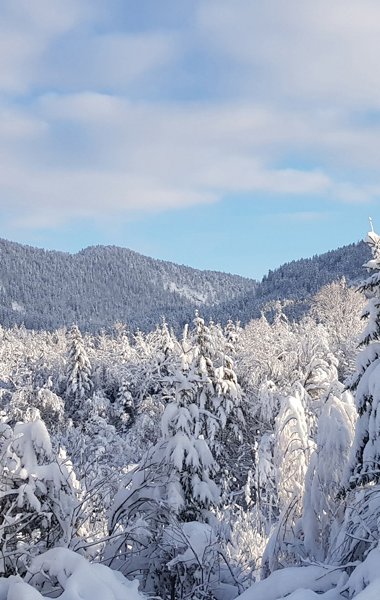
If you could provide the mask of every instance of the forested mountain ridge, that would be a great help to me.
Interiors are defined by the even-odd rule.
[[[106,246],[89,247],[75,254],[39,249],[0,239],[0,323],[6,326],[24,323],[27,328],[42,329],[52,329],[75,322],[84,330],[95,331],[119,321],[127,323],[132,330],[139,328],[149,330],[165,316],[176,327],[193,318],[196,307],[205,307],[228,301],[244,293],[253,294],[257,283],[253,280],[236,275],[210,271],[203,271],[147,257],[125,248]]]
[[[176,328],[191,320],[197,307],[208,318],[223,322],[230,318],[245,323],[259,315],[262,307],[274,300],[291,301],[289,310],[293,317],[301,314],[308,305],[308,301],[322,286],[343,276],[351,282],[357,281],[362,275],[362,265],[368,258],[368,248],[362,243],[354,244],[316,256],[287,263],[265,276],[261,283],[236,275],[212,271],[204,271],[144,256],[126,248],[107,246],[89,247],[75,254],[39,249],[0,239],[0,324],[7,326],[24,323],[27,328],[52,329],[77,323],[82,330],[95,331],[119,321],[127,323],[131,330],[149,330],[164,317]]]
[[[213,318],[223,322],[228,318],[240,320],[242,324],[246,324],[253,318],[257,318],[264,307],[279,300],[283,302],[285,311],[291,318],[300,318],[310,307],[310,302],[314,294],[327,284],[345,277],[349,285],[357,285],[365,275],[362,265],[369,260],[370,254],[367,245],[363,242],[355,243],[309,258],[305,258],[286,263],[274,270],[270,270],[257,286],[254,295],[248,292],[219,305],[214,311]]]

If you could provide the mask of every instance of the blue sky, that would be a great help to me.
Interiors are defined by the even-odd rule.
[[[115,243],[155,257],[200,267],[234,272],[257,278],[286,261],[319,253],[359,240],[367,232],[369,215],[380,230],[380,81],[377,64],[380,53],[380,3],[376,0],[286,0],[198,0],[186,1],[170,0],[2,0],[0,7],[0,209],[2,237],[43,247],[74,251],[89,245]]]

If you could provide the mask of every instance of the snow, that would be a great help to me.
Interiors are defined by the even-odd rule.
[[[246,345],[232,344],[219,324],[206,325],[198,314],[180,342],[166,325],[148,334],[131,335],[131,343],[119,327],[117,337],[83,335],[75,327],[68,341],[64,332],[31,334],[23,330],[7,331],[0,327],[3,376],[0,380],[0,453],[2,457],[2,550],[4,557],[1,564],[0,600],[40,600],[51,596],[67,600],[141,600],[137,585],[123,576],[138,577],[142,592],[161,599],[174,595],[180,600],[204,597],[232,600],[240,593],[243,600],[345,600],[380,598],[379,564],[380,484],[359,476],[378,472],[380,452],[380,300],[375,296],[380,280],[379,257],[366,265],[378,271],[368,281],[367,326],[361,340],[366,349],[358,356],[358,372],[350,390],[356,391],[356,403],[339,382],[354,369],[354,350],[340,351],[340,334],[349,349],[360,333],[347,318],[347,330],[331,331],[311,315],[296,324],[286,320],[279,302],[273,325],[263,318],[247,329]],[[191,281],[182,287],[183,280],[176,285],[176,293],[194,299]],[[361,452],[362,468],[357,468],[358,451],[350,452],[358,412],[355,443]],[[206,302],[210,295],[205,285],[200,290]],[[258,576],[268,576],[243,592]],[[126,427],[128,410],[136,412]],[[380,249],[380,238],[370,238]],[[337,300],[337,312],[344,303]]]
[[[27,313],[26,312],[24,305],[18,302],[14,301],[11,302],[11,307],[13,311],[23,314]],[[2,287],[1,285],[0,287]]]
[[[44,597],[36,590],[29,585],[24,582],[20,581],[16,581],[10,584],[9,589],[7,596],[4,596],[4,600],[39,600]],[[0,595],[1,600],[3,600],[1,597]]]
[[[355,597],[355,600],[379,600],[380,596],[380,581],[376,581],[372,583]]]
[[[55,548],[38,557],[33,560],[25,581],[18,577],[13,576],[6,579],[0,577],[0,600],[42,600],[48,597],[57,597],[61,600],[143,600],[143,596],[138,592],[138,582],[128,580],[118,572],[112,570],[102,564],[91,564],[83,557],[67,549],[61,548]],[[53,595],[48,591],[49,581],[56,581],[62,592],[59,596]]]
[[[378,591],[380,591],[380,574],[379,570],[380,560],[380,548],[376,548],[370,552],[365,560],[355,568],[347,583],[347,588],[349,591],[350,595],[354,596],[371,584],[376,583]],[[377,596],[378,599],[380,596]]]
[[[344,391],[343,384],[328,394],[318,421],[317,447],[311,457],[306,475],[303,508],[302,523],[304,534],[304,545],[309,556],[318,560],[324,560],[326,552],[330,545],[331,529],[337,509],[337,496],[342,484],[343,475],[348,459],[350,449],[353,439],[356,414],[353,397],[349,391]]]
[[[55,548],[34,559],[31,565],[27,581],[37,587],[43,587],[43,578],[50,580],[56,580],[63,589],[63,593],[59,596],[60,600],[142,600],[143,596],[138,591],[138,582],[128,580],[121,574],[101,564],[90,564],[85,558],[74,552],[64,548]],[[26,595],[19,597],[14,596],[14,600],[37,600],[44,597],[35,593],[30,586],[24,585],[25,593],[29,587],[31,596]]]
[[[180,548],[185,546],[186,550],[178,555],[167,564],[170,568],[181,562],[186,563],[188,569],[192,564],[197,565],[204,564],[205,555],[210,546],[216,543],[215,534],[210,526],[206,524],[194,521],[182,524],[180,528],[166,528],[165,537],[170,539],[170,544],[174,541],[176,546]]]
[[[202,481],[197,474],[192,477],[193,494],[194,498],[199,499],[204,505],[213,504],[217,505],[220,500],[220,492],[218,487],[204,472]]]
[[[174,282],[169,282],[165,284],[165,288],[172,292],[176,293],[184,298],[194,302],[198,305],[204,304],[208,304],[210,300],[207,295],[203,294],[198,291],[193,289],[186,285],[179,286]]]
[[[310,592],[318,592],[319,594],[329,591],[332,587],[337,585],[341,577],[341,572],[336,569],[329,569],[319,566],[308,566],[306,567],[291,567],[274,572],[268,577],[262,581],[257,582],[237,598],[237,600],[279,600],[285,597],[294,600],[313,600],[317,595],[310,595]],[[335,597],[331,595],[327,598],[333,599]],[[317,598],[323,598],[323,595],[318,595]],[[339,595],[334,596],[339,599]],[[292,594],[296,591],[296,595]]]
[[[339,593],[334,590],[330,590],[325,593],[320,594],[310,590],[303,589],[299,589],[293,593],[288,596],[286,596],[287,600],[339,600],[344,598]]]

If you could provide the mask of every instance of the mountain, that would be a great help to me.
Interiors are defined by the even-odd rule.
[[[236,275],[210,271],[203,271],[147,257],[125,248],[102,246],[89,247],[75,254],[39,249],[0,239],[0,323],[6,326],[23,323],[27,328],[42,329],[52,329],[77,323],[83,331],[96,331],[120,321],[127,323],[132,330],[139,329],[150,330],[165,316],[175,328],[192,319],[196,308],[202,311],[230,301],[243,294],[254,294],[257,283],[253,280]]]
[[[244,324],[250,320],[259,316],[263,307],[278,300],[288,305],[284,311],[292,318],[298,318],[308,310],[312,296],[323,286],[344,277],[350,285],[356,286],[366,276],[363,266],[370,258],[370,252],[368,246],[362,241],[315,256],[286,263],[274,270],[269,272],[256,287],[254,295],[249,291],[218,306],[213,316],[214,320],[238,319]]]
[[[164,317],[177,329],[192,319],[197,308],[205,317],[224,322],[229,318],[245,323],[259,315],[263,306],[276,300],[289,300],[288,313],[296,319],[308,308],[310,297],[325,284],[345,276],[348,281],[355,283],[364,275],[363,264],[369,257],[369,251],[364,243],[353,244],[316,256],[287,263],[265,275],[261,283],[236,275],[211,271],[203,271],[147,257],[125,248],[106,246],[89,247],[75,254],[39,249],[0,239],[0,323],[5,326],[25,324],[28,329],[52,329],[77,323],[83,331],[95,331],[112,326],[117,321],[125,322],[132,329],[150,330]]]

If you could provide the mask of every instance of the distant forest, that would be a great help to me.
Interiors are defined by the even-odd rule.
[[[225,324],[229,318],[245,324],[260,314],[262,310],[270,311],[271,303],[282,300],[287,316],[299,318],[308,309],[311,297],[323,286],[344,276],[351,283],[361,277],[363,263],[368,259],[368,250],[363,243],[354,244],[311,258],[290,262],[269,273],[261,282],[226,273],[196,270],[189,267],[147,257],[125,248],[96,246],[88,248],[76,254],[38,249],[0,239],[0,324],[7,327],[24,324],[27,329],[50,330],[76,324],[84,331],[95,332],[112,327],[115,322],[124,322],[131,331],[149,331],[164,319],[177,331],[193,318],[196,308],[206,318]]]

